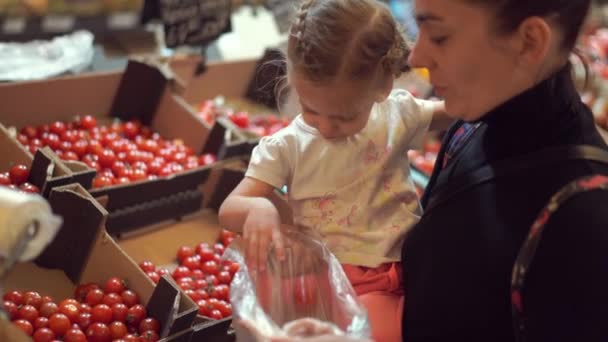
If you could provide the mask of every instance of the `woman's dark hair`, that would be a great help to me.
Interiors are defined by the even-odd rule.
[[[555,21],[564,34],[564,38],[561,46],[568,51],[572,51],[575,45],[582,26],[591,5],[592,0],[465,0],[473,3],[485,6],[495,11],[495,18],[499,32],[513,32],[526,18],[536,16],[549,18]]]

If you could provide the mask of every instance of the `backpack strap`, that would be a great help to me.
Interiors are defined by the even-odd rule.
[[[599,189],[604,190],[608,190],[608,177],[603,175],[592,175],[572,182],[565,186],[552,197],[549,202],[537,217],[529,231],[527,238],[521,246],[512,270],[511,291],[511,299],[513,326],[517,342],[525,342],[525,320],[523,303],[521,294],[526,278],[529,269],[541,240],[544,229],[551,216],[568,200],[577,195],[586,192]]]

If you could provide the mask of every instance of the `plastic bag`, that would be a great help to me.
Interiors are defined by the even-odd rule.
[[[312,318],[331,323],[336,327],[335,333],[357,338],[366,338],[370,336],[370,329],[366,311],[359,301],[339,262],[323,243],[309,235],[291,230],[283,232],[286,249],[285,261],[279,261],[273,248],[269,251],[269,260],[265,271],[250,271],[245,262],[244,240],[238,238],[234,240],[224,254],[223,258],[241,265],[232,282],[230,292],[234,318],[253,322],[257,330],[265,336],[286,336],[289,322],[303,318]]]
[[[0,81],[20,81],[42,79],[70,72],[76,73],[85,69],[92,61],[94,53],[93,42],[93,34],[87,31],[77,31],[68,35],[60,36],[48,41],[37,40],[25,43],[0,43]]]

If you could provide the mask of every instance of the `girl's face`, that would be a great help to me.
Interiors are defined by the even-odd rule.
[[[529,87],[533,81],[530,74],[518,67],[519,34],[496,34],[494,25],[495,15],[492,11],[484,7],[474,5],[462,0],[415,0],[415,13],[419,26],[419,34],[408,60],[413,67],[423,67],[429,70],[431,82],[439,96],[445,99],[446,110],[452,117],[474,122],[486,113]]]
[[[366,126],[374,103],[385,100],[371,92],[369,84],[361,83],[335,83],[324,85],[309,81],[305,76],[293,71],[290,75],[290,83],[294,88],[298,96],[302,110],[302,116],[305,122],[316,129],[325,139],[336,139],[348,137],[358,133]]]

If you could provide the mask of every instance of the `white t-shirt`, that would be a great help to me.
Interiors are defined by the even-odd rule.
[[[337,140],[327,140],[314,128],[306,124],[300,115],[287,127],[271,136],[263,138],[253,152],[246,175],[278,188],[288,185],[288,202],[293,211],[295,224],[319,232],[328,247],[341,263],[370,267],[376,267],[383,263],[399,261],[403,241],[407,232],[419,220],[421,209],[416,191],[410,178],[407,150],[420,148],[431,121],[434,106],[432,102],[417,99],[405,90],[393,90],[387,100],[374,106],[366,127],[354,136]]]

